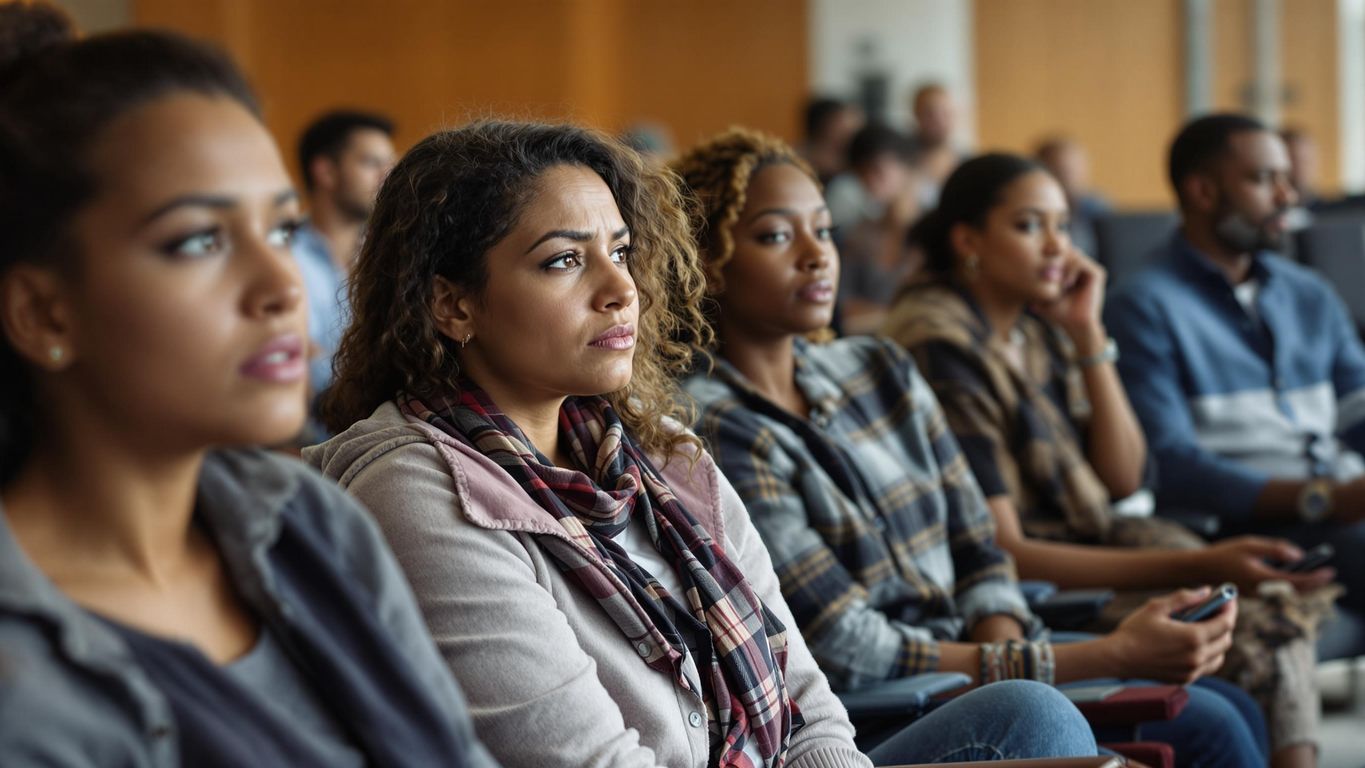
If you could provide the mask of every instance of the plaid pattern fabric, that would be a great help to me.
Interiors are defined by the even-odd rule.
[[[932,395],[905,353],[889,343],[868,338],[850,338],[823,345],[796,341],[796,382],[812,408],[808,419],[799,418],[767,400],[732,365],[717,359],[713,373],[690,376],[684,387],[700,408],[696,427],[743,500],[774,561],[783,592],[814,655],[835,688],[847,689],[937,669],[939,640],[960,641],[975,623],[992,614],[1014,615],[1035,634],[1039,630],[1014,582],[1012,562],[995,544],[991,516]]]
[[[560,426],[573,459],[593,475],[552,465],[530,446],[515,423],[502,414],[484,392],[467,381],[456,398],[425,402],[411,395],[399,397],[400,410],[472,445],[514,477],[525,491],[560,522],[572,543],[553,537],[542,537],[543,546],[606,611],[651,668],[674,676],[682,688],[689,688],[681,663],[689,651],[701,675],[702,693],[712,730],[713,757],[718,765],[755,768],[742,750],[751,738],[768,765],[782,765],[791,732],[802,722],[784,682],[787,647],[785,627],[756,597],[741,571],[682,505],[625,431],[614,409],[602,398],[569,398],[561,409]],[[642,517],[654,546],[675,569],[686,594],[674,595],[633,561],[613,539],[636,517]]]
[[[1091,411],[1071,344],[1042,320],[1027,313],[1018,321],[1016,337],[1022,354],[1022,367],[1011,362],[1005,347],[993,339],[984,318],[963,292],[927,277],[907,286],[889,313],[883,332],[910,350],[933,389],[986,497],[1008,494],[1030,536],[1100,542],[1108,538],[1115,523],[1109,492],[1091,466],[1081,442]]]

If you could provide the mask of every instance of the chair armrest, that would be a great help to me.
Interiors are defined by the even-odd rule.
[[[933,697],[971,684],[971,678],[967,674],[952,672],[935,672],[922,674],[875,684],[854,691],[839,693],[838,696],[853,720],[890,715],[919,714]]]
[[[1096,687],[1072,688],[1060,689],[1077,707],[1092,726],[1132,726],[1143,722],[1171,720],[1180,714],[1188,703],[1189,695],[1184,687],[1176,685],[1138,686],[1124,687],[1118,684],[1116,692],[1106,695],[1101,700],[1093,700]]]
[[[1052,582],[1037,580],[1019,580],[1017,584],[1027,603],[1032,606],[1048,599],[1058,592],[1057,586]]]
[[[1067,590],[1059,591],[1038,603],[1030,602],[1030,609],[1050,628],[1060,630],[1078,629],[1087,626],[1096,619],[1107,604],[1113,599],[1115,594],[1113,590],[1098,589],[1096,590]]]
[[[1095,757],[1067,758],[1054,758],[946,763],[935,764],[935,768],[1121,768],[1125,764],[1120,758],[1114,757],[1099,756]],[[918,766],[905,765],[901,766],[890,766],[886,768],[930,768],[926,766]]]

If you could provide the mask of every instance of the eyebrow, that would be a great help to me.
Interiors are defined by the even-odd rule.
[[[576,242],[591,242],[594,238],[594,233],[588,231],[559,229],[547,232],[535,241],[524,253],[528,254],[540,245],[549,240],[556,239],[564,239]],[[629,232],[629,227],[623,227],[612,234],[610,239],[617,240],[624,238]]]
[[[238,206],[238,199],[231,196],[203,194],[187,194],[175,198],[151,212],[143,221],[144,226],[172,211],[185,207],[205,207],[219,210],[232,208]],[[299,198],[297,191],[293,189],[288,189],[277,193],[272,200],[272,207],[278,207]]]
[[[751,222],[761,217],[768,215],[778,215],[786,217],[800,216],[800,212],[789,208],[769,208],[757,212],[748,218],[745,223]],[[811,213],[818,214],[829,210],[828,205],[823,205],[814,209]]]

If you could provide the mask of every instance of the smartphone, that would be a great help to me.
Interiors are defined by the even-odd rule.
[[[1227,603],[1237,598],[1238,592],[1237,587],[1230,583],[1224,583],[1213,591],[1211,595],[1202,602],[1173,613],[1170,617],[1178,621],[1194,623],[1202,621],[1214,615]]]
[[[1314,570],[1326,564],[1334,555],[1334,549],[1329,543],[1323,543],[1305,552],[1303,557],[1296,561],[1285,565],[1281,569],[1289,573],[1303,573]]]

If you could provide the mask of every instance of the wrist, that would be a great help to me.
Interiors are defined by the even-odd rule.
[[[1307,522],[1318,522],[1329,518],[1335,510],[1337,490],[1331,480],[1324,478],[1315,478],[1307,481],[1300,490],[1297,499],[1297,510],[1299,518]]]
[[[1077,357],[1083,359],[1095,356],[1103,352],[1110,339],[1104,326],[1096,321],[1067,331],[1076,352]]]

